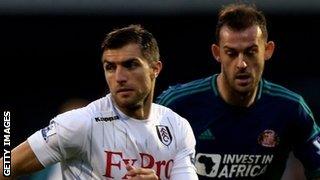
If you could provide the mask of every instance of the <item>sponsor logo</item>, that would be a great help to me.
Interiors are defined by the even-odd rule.
[[[196,161],[195,166],[199,175],[205,176],[213,178],[239,178],[250,177],[250,178],[259,176],[265,172],[268,166],[272,161],[274,155],[259,155],[237,154],[222,154],[224,155],[216,154],[210,154],[198,153],[196,156]]]
[[[45,141],[48,142],[50,136],[55,135],[53,134],[57,134],[56,133],[55,123],[53,122],[51,123],[50,124],[50,125],[46,127],[41,130],[41,133]]]
[[[112,116],[110,117],[96,117],[94,118],[96,122],[102,121],[106,122],[110,122],[114,120],[118,120],[119,118],[119,116]]]
[[[170,145],[172,141],[172,137],[168,127],[163,125],[156,125],[157,133],[158,136],[160,140],[164,145],[168,146]]]
[[[129,164],[133,166],[138,167],[154,169],[159,178],[162,174],[163,175],[168,179],[170,179],[170,175],[171,169],[173,165],[173,159],[156,161],[156,158],[149,154],[143,153],[139,153],[139,154],[138,158],[125,158],[122,152],[105,151],[106,155],[106,168],[104,176],[108,178],[116,178],[113,176],[116,176],[121,170],[125,169],[126,165]],[[128,178],[126,174],[126,170],[124,173],[123,171],[123,177],[120,179],[126,179]]]
[[[217,175],[221,160],[221,155],[217,154],[206,154],[198,153],[196,156],[196,162],[195,167],[196,165],[198,174],[210,177],[216,177]]]
[[[276,135],[275,131],[271,130],[267,130],[263,131],[259,136],[258,139],[258,143],[263,146],[266,147],[274,147],[278,145],[279,143],[279,138],[277,134]]]

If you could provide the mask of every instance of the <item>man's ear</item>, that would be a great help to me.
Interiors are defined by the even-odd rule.
[[[211,49],[213,56],[218,62],[221,62],[220,55],[220,47],[218,45],[214,44],[212,44]]]
[[[159,61],[152,62],[151,67],[153,71],[154,72],[152,72],[155,78],[159,75],[162,69],[162,63],[159,59]]]
[[[264,57],[265,61],[269,60],[272,56],[275,48],[275,43],[272,41],[268,41],[265,48],[265,52]]]

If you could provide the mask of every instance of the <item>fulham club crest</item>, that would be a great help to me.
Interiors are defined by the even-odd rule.
[[[164,145],[168,146],[170,145],[172,141],[172,137],[168,127],[163,125],[156,125],[157,133],[158,136],[160,140]]]

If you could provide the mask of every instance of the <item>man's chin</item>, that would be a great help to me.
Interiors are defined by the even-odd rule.
[[[139,107],[139,103],[138,103],[134,100],[127,98],[125,99],[121,98],[123,99],[119,99],[116,101],[118,106],[122,108],[129,109],[137,109]]]
[[[246,94],[250,93],[254,91],[254,87],[253,89],[252,86],[248,85],[246,86],[236,86],[235,90],[239,93],[242,94]]]

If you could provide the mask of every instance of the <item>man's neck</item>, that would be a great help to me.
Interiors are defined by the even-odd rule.
[[[243,93],[235,91],[231,88],[227,86],[227,83],[223,82],[223,78],[221,74],[219,74],[217,78],[217,81],[218,91],[223,100],[228,104],[238,106],[244,107],[248,107],[252,105],[254,103],[256,95],[257,95],[258,87],[257,87],[252,91]]]
[[[137,119],[142,120],[148,119],[150,113],[150,109],[151,105],[148,105],[144,104],[136,108],[126,108],[123,112],[130,117]]]

